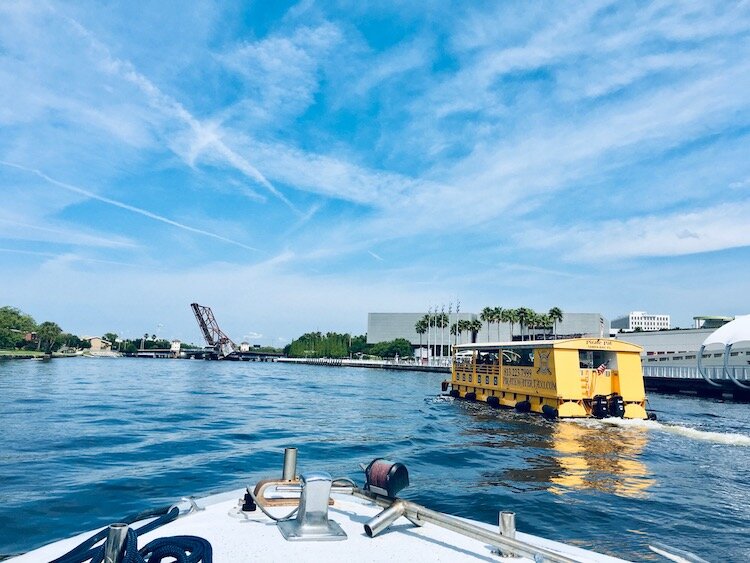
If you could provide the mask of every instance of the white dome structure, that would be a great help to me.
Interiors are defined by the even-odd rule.
[[[729,367],[728,363],[731,353],[731,349],[734,344],[741,342],[750,342],[750,315],[737,316],[734,320],[719,328],[707,337],[701,346],[698,356],[698,368],[699,372],[710,385],[720,387],[720,384],[713,381],[708,377],[702,365],[702,359],[704,350],[708,347],[719,345],[724,346],[724,360],[723,371],[724,375],[733,381],[739,388],[750,390],[750,386],[738,380],[735,376],[733,370]]]

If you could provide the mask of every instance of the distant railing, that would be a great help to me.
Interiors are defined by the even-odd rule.
[[[642,367],[644,377],[650,377],[670,379],[703,379],[696,366],[678,366],[646,365]],[[731,378],[725,374],[723,366],[704,366],[703,368],[710,379],[720,381],[727,381],[731,382]],[[750,366],[727,366],[736,379],[743,381],[750,381]]]

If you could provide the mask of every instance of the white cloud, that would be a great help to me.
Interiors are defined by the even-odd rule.
[[[300,114],[312,104],[319,85],[321,64],[342,40],[341,32],[335,25],[326,23],[313,27],[297,27],[292,34],[276,34],[252,43],[245,43],[229,52],[219,56],[219,60],[242,79],[245,99],[224,112],[243,122],[256,120],[265,121],[285,120]]]
[[[531,229],[517,242],[524,246],[554,250],[569,260],[594,263],[600,260],[619,260],[645,257],[674,256],[714,251],[745,246],[750,246],[750,232],[747,228],[747,218],[750,211],[750,200],[717,205],[694,211],[654,215],[621,221],[616,220],[602,221],[592,225],[575,227],[564,230],[552,229],[542,232]]]

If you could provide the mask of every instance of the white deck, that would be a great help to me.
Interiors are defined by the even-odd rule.
[[[363,524],[383,509],[365,501],[346,495],[332,495],[336,503],[329,508],[329,517],[340,525],[348,536],[347,540],[315,542],[306,541],[290,542],[284,540],[275,524],[258,510],[247,516],[237,510],[239,498],[244,494],[244,489],[202,499],[197,502],[204,510],[188,514],[139,538],[139,547],[156,538],[177,535],[191,535],[203,537],[212,543],[214,562],[273,561],[285,562],[308,561],[314,562],[331,561],[361,562],[434,561],[456,562],[463,561],[513,562],[532,561],[524,558],[502,558],[487,545],[428,523],[419,529],[402,517],[389,528],[373,539],[364,534]],[[614,563],[622,560],[518,532],[517,539],[556,551],[570,558],[584,562]],[[54,543],[9,560],[17,563],[49,561],[65,553],[93,534],[88,532],[78,536]],[[289,512],[291,507],[273,508],[272,513],[281,516]],[[496,531],[491,525],[475,523],[480,526]]]

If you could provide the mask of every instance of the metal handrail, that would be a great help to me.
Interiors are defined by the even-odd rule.
[[[510,551],[517,555],[523,555],[536,560],[540,557],[553,563],[577,563],[578,560],[570,558],[557,552],[520,540],[511,538],[456,518],[403,499],[395,499],[373,494],[351,486],[351,495],[369,500],[385,508],[389,508],[396,503],[400,503],[404,510],[404,516],[412,521],[427,522],[470,538],[485,542],[503,551]]]
[[[553,563],[577,563],[578,561],[552,550],[521,540],[502,535],[458,518],[428,508],[413,502],[399,498],[391,498],[366,491],[358,487],[348,485],[344,486],[334,484],[331,488],[331,494],[348,494],[371,502],[386,509],[397,506],[400,514],[417,525],[430,523],[464,536],[484,542],[493,546],[506,553],[511,552],[517,555],[523,555],[537,560],[541,557],[545,561]],[[275,487],[277,491],[287,493],[301,491],[301,486],[294,484],[280,484]]]

